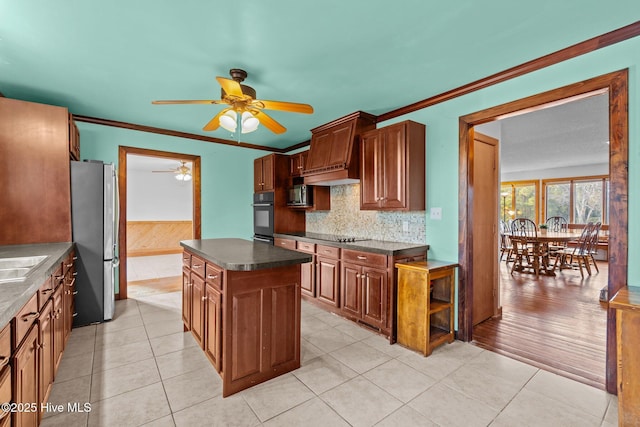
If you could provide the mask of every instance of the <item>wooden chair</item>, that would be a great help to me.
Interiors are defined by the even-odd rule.
[[[537,278],[541,269],[547,267],[544,260],[547,254],[543,252],[541,245],[534,243],[528,243],[525,238],[530,237],[537,238],[537,226],[533,221],[527,218],[515,218],[511,225],[511,239],[513,246],[514,262],[511,271],[512,274],[517,269],[521,271],[527,268],[533,268]]]
[[[512,254],[513,256],[513,246],[509,237],[510,231],[506,222],[500,219],[500,256],[499,261],[502,261],[503,256],[506,252],[506,263],[513,261]]]
[[[557,252],[556,259],[554,265],[554,269],[557,268],[561,271],[563,269],[573,269],[575,263],[579,269],[582,279],[584,275],[582,267],[584,266],[590,276],[591,275],[590,262],[589,262],[591,255],[589,252],[592,246],[593,230],[596,225],[592,223],[589,223],[585,225],[579,238],[574,247],[568,247]]]
[[[599,240],[599,232],[602,226],[601,222],[596,222],[593,226],[591,230],[590,246],[588,250],[588,261],[592,262],[597,272],[599,272],[599,270],[595,257],[597,253],[597,247]]]
[[[560,216],[554,216],[547,218],[546,223],[548,231],[555,232],[568,232],[568,221],[564,217]],[[555,257],[558,251],[565,249],[567,246],[565,242],[551,242],[548,245],[549,256]]]

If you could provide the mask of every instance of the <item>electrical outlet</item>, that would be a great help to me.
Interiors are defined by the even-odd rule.
[[[410,232],[409,231],[409,225],[408,221],[403,221],[402,224],[402,231],[406,233]]]
[[[440,207],[432,207],[434,208],[430,208],[430,219],[435,220],[441,220],[442,218],[442,208]]]

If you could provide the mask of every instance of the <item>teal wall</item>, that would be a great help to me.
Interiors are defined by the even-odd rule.
[[[408,119],[427,124],[427,212],[430,207],[442,207],[443,220],[437,221],[426,218],[426,240],[431,246],[429,257],[433,259],[458,260],[458,118],[463,115],[625,68],[629,69],[629,267],[629,286],[640,286],[640,262],[632,262],[640,257],[640,230],[638,186],[640,179],[640,141],[638,115],[640,100],[638,94],[640,55],[640,36],[632,39],[553,66],[381,124],[381,126]],[[250,239],[252,226],[250,203],[252,191],[252,160],[267,153],[258,151],[196,141],[80,123],[82,157],[103,160],[117,163],[118,145],[124,145],[200,155],[202,159],[202,238],[233,236]]]
[[[630,286],[640,286],[640,241],[640,198],[638,194],[640,178],[640,142],[638,113],[640,100],[638,94],[640,55],[640,36],[632,39],[515,79],[382,123],[378,126],[385,126],[395,122],[410,119],[427,125],[427,191],[427,213],[430,207],[442,207],[442,220],[431,220],[427,214],[426,225],[427,242],[430,246],[429,257],[433,259],[458,260],[458,207],[459,117],[498,105],[622,69],[629,68],[629,229],[628,250],[629,262],[628,277]]]

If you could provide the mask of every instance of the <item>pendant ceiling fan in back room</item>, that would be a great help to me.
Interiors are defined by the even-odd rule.
[[[188,181],[192,179],[191,169],[186,165],[186,161],[180,161],[180,166],[174,169],[162,170],[153,170],[152,173],[172,173],[176,174],[175,178],[180,181]]]
[[[204,131],[214,131],[220,126],[231,132],[235,132],[239,125],[242,134],[255,131],[260,123],[276,134],[284,133],[287,129],[262,110],[276,110],[289,112],[309,114],[313,113],[313,108],[307,104],[256,99],[256,91],[251,87],[240,83],[247,77],[247,72],[240,69],[230,69],[231,79],[218,76],[217,80],[222,87],[220,100],[160,100],[151,102],[158,105],[175,104],[225,104],[230,105],[216,114],[203,128]]]

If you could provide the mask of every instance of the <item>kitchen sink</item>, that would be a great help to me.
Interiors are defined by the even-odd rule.
[[[47,258],[47,256],[30,256],[28,257],[0,258],[0,283],[9,282],[21,281],[25,280],[28,274]]]

